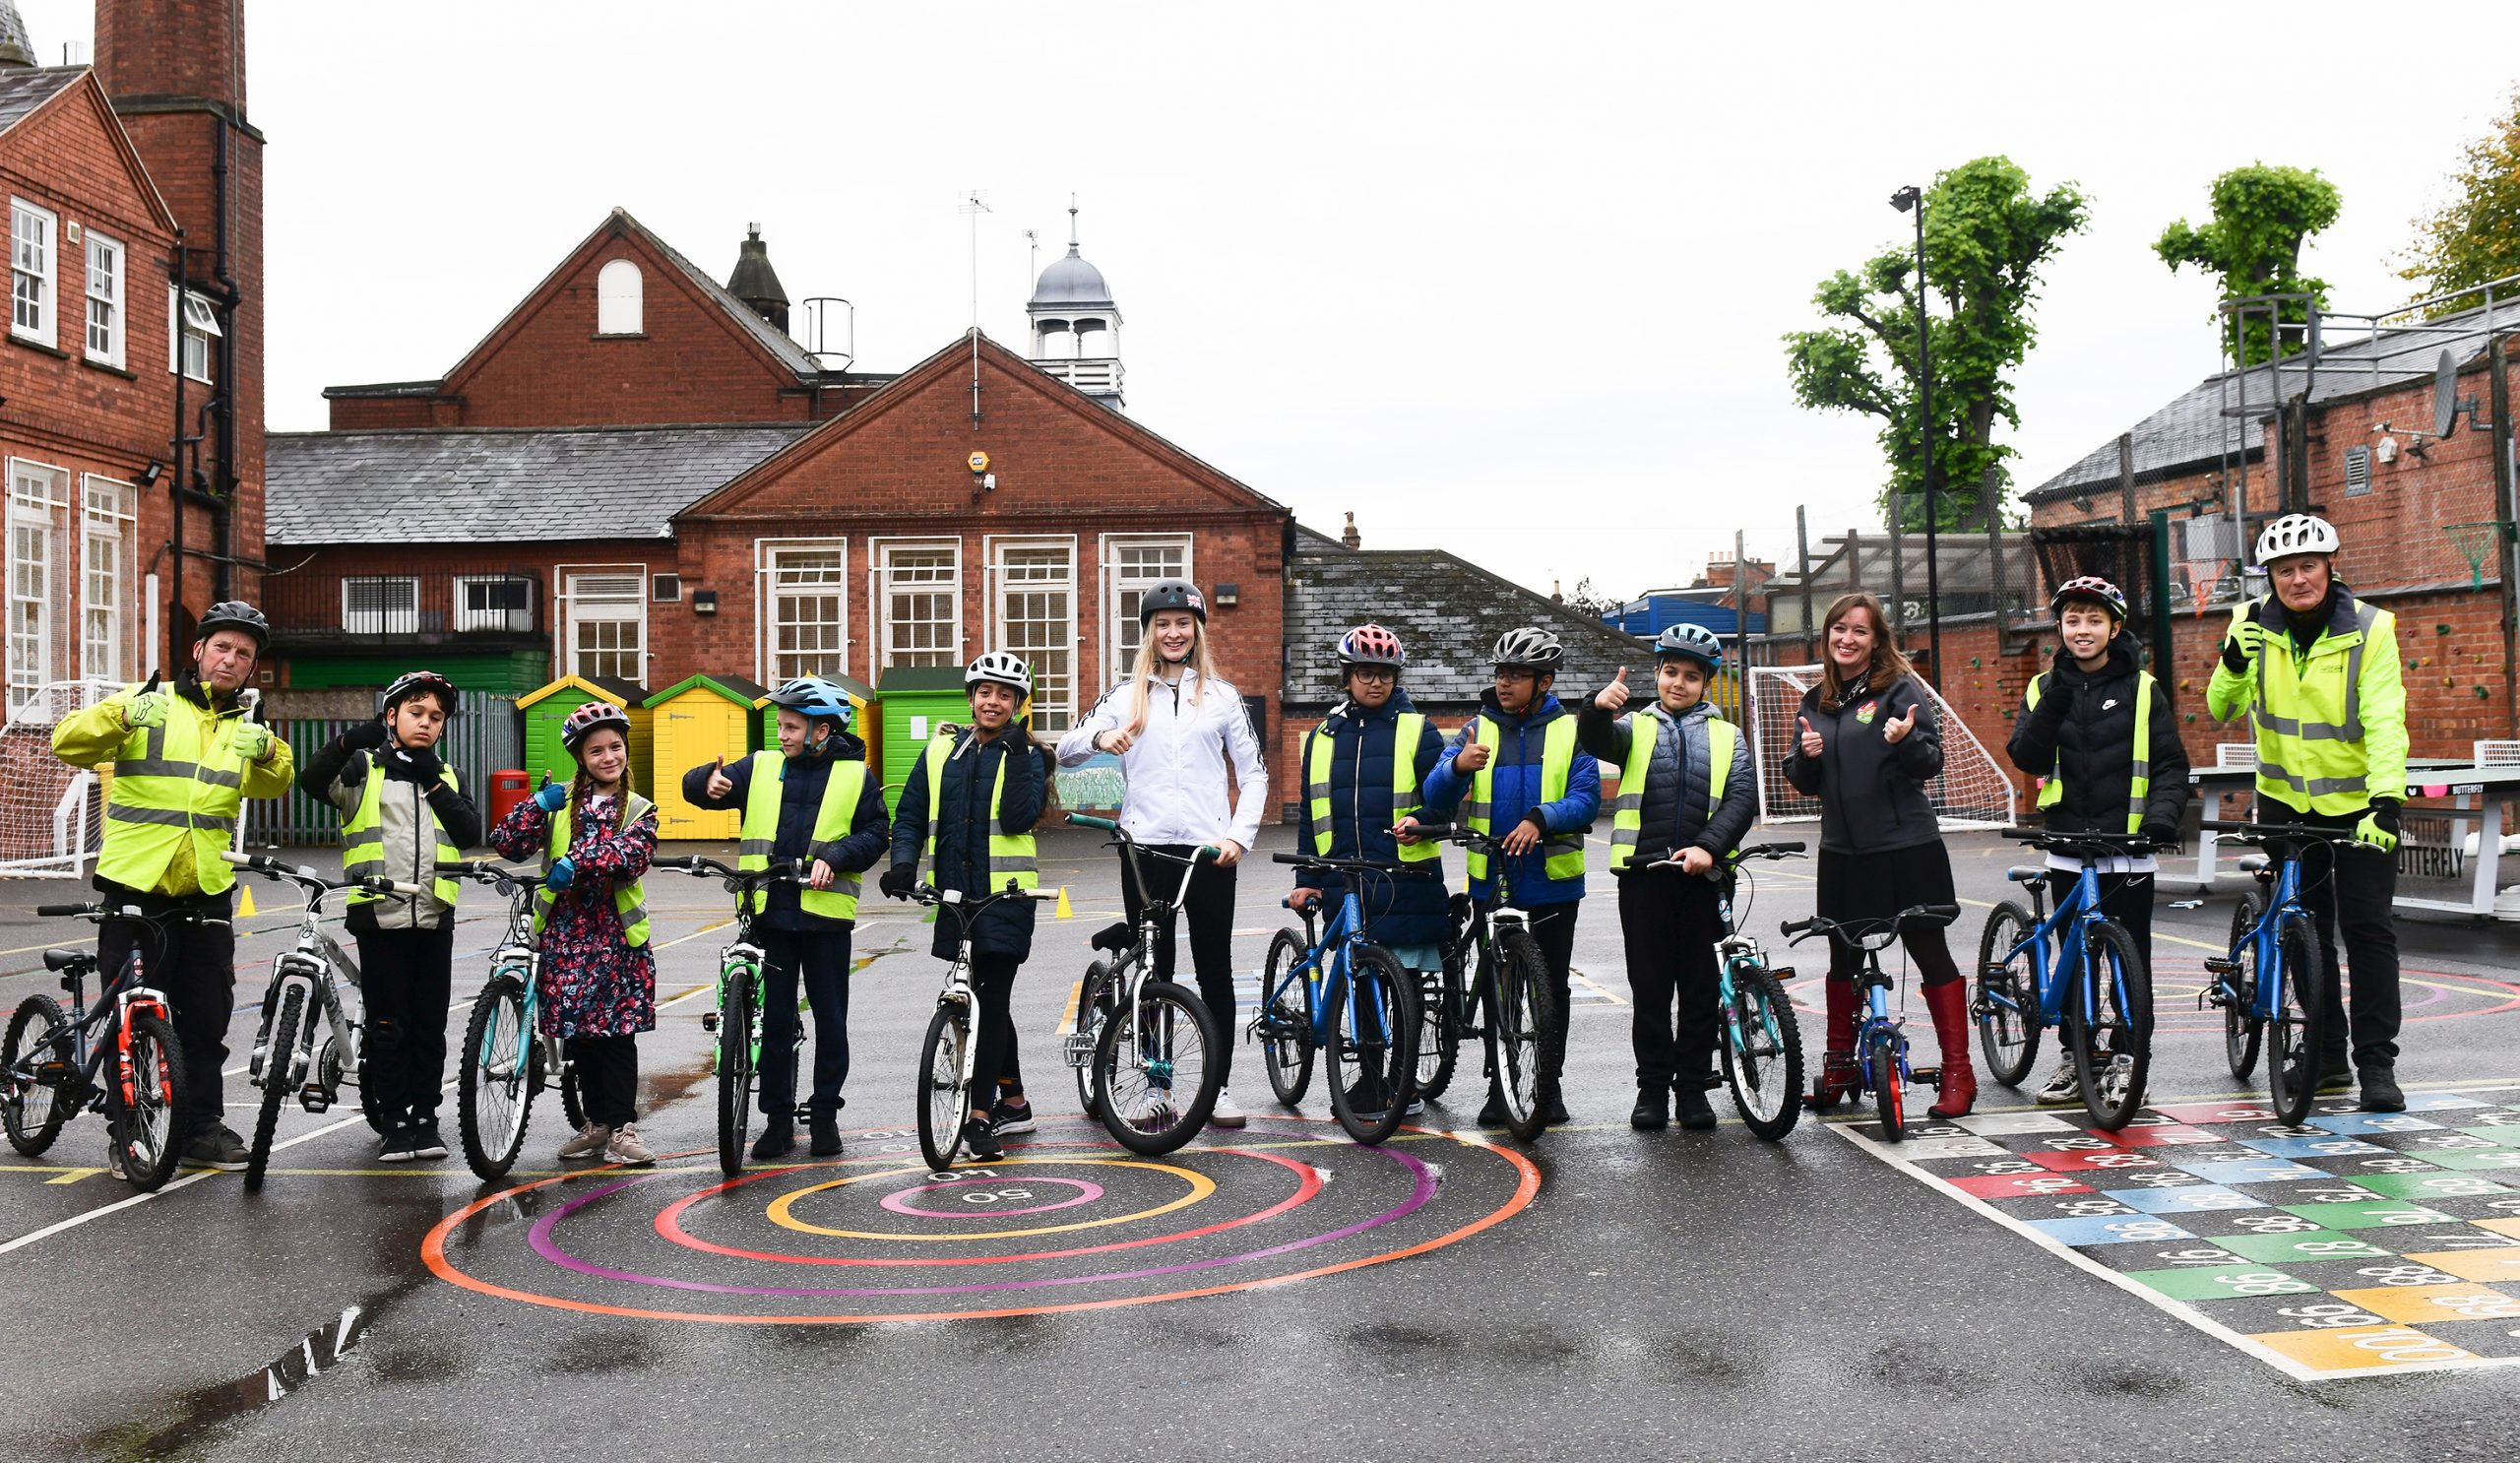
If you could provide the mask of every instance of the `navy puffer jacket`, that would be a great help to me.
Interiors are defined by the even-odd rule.
[[[1303,792],[1296,850],[1307,855],[1316,852],[1318,830],[1312,812],[1310,769],[1316,741],[1327,737],[1329,745],[1330,858],[1398,861],[1398,842],[1388,831],[1394,822],[1393,778],[1398,716],[1414,709],[1403,691],[1382,708],[1370,711],[1344,701],[1306,738],[1295,773]],[[1356,889],[1369,939],[1392,946],[1435,944],[1445,936],[1448,896],[1440,859],[1427,859],[1390,877],[1367,876]],[[1443,754],[1443,738],[1430,722],[1423,725],[1411,754],[1421,792]],[[1301,869],[1296,875],[1297,886],[1320,889],[1330,902],[1344,898],[1345,882],[1340,874]],[[1425,823],[1449,822],[1450,806],[1422,808],[1418,818]]]
[[[921,858],[931,816],[936,824],[936,854],[927,876],[938,888],[981,894],[990,836],[989,800],[1002,765],[1005,782],[995,832],[1009,836],[1032,833],[1044,807],[1051,757],[1048,750],[1035,744],[1023,723],[991,741],[982,743],[968,730],[960,734],[944,766],[941,788],[929,788],[924,750],[914,760],[897,806],[892,833],[892,863],[916,865]],[[1027,899],[1006,899],[991,905],[972,925],[975,953],[1030,957],[1037,907]],[[938,959],[954,958],[963,922],[941,913],[935,923],[930,952]]]
[[[809,870],[811,859],[822,859],[840,873],[862,873],[882,859],[891,840],[878,780],[870,775],[862,786],[850,834],[829,845],[816,844],[812,838],[831,771],[841,762],[865,760],[865,744],[845,731],[829,738],[820,754],[809,753],[782,763],[781,804],[772,853],[773,859],[797,859]],[[722,767],[732,786],[724,798],[710,798],[706,787],[718,763],[688,769],[681,786],[685,799],[697,807],[741,812],[748,803],[754,761],[746,756]],[[853,922],[826,919],[801,911],[798,884],[784,882],[770,885],[763,927],[794,932],[830,931],[848,929]]]

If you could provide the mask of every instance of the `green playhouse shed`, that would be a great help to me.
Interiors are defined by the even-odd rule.
[[[764,689],[745,678],[696,674],[647,698],[645,705],[651,717],[651,760],[655,783],[649,794],[659,809],[660,839],[734,840],[741,818],[737,811],[702,809],[684,799],[681,779],[687,770],[721,757],[736,762],[761,745],[752,712]]]
[[[870,752],[880,751],[879,766],[887,811],[896,811],[911,769],[925,743],[942,724],[968,722],[969,710],[961,667],[894,668],[883,676],[878,695],[880,735],[868,737]]]
[[[576,778],[577,762],[561,745],[561,727],[569,714],[588,701],[602,700],[624,709],[630,720],[631,774],[640,793],[653,798],[653,782],[650,776],[651,714],[647,709],[649,691],[634,682],[607,677],[571,675],[555,680],[520,697],[516,706],[524,721],[525,769],[531,786],[539,787],[545,777],[565,784]]]

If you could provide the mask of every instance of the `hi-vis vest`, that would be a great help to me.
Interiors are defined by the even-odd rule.
[[[1631,717],[1629,752],[1620,772],[1618,794],[1613,803],[1610,866],[1613,871],[1624,868],[1633,859],[1641,832],[1644,792],[1656,746],[1667,726],[1676,734],[1685,734],[1658,711],[1646,711]],[[1736,726],[1711,714],[1705,718],[1709,755],[1707,813],[1710,818],[1723,800],[1739,736]]]
[[[615,883],[614,903],[624,927],[626,944],[634,948],[649,944],[650,924],[642,881],[631,880]],[[549,836],[543,866],[546,876],[555,859],[565,857],[572,839],[571,804],[565,803],[549,819]],[[634,794],[625,795],[618,828],[631,827],[652,809],[653,804]],[[537,934],[543,929],[548,911],[557,897],[547,884],[536,892],[535,928]]]
[[[2362,687],[2366,650],[2376,643],[2394,649],[2394,615],[2358,599],[2356,627],[2343,634],[2323,634],[2305,656],[2297,656],[2282,628],[2268,628],[2258,662],[2251,711],[2258,756],[2257,791],[2287,805],[2324,814],[2361,811],[2374,793],[2384,796],[2402,796],[2404,785],[2370,787]],[[2402,722],[2405,709],[2403,687],[2383,687],[2388,704],[2367,709]],[[2259,600],[2240,605],[2234,618],[2257,612]],[[2333,707],[2338,720],[2320,720]]]
[[[740,827],[737,867],[743,870],[765,869],[771,860],[781,809],[786,756],[775,749],[752,753],[747,796]],[[850,834],[867,774],[865,762],[846,759],[832,765],[810,836],[814,844],[835,843]],[[862,885],[860,874],[836,870],[829,890],[799,889],[799,908],[806,914],[833,920],[854,920]],[[766,900],[764,891],[755,891],[749,913],[758,914]]]
[[[233,870],[219,857],[231,846],[239,822],[246,760],[234,750],[234,718],[202,708],[181,694],[168,692],[166,717],[159,726],[132,730],[116,756],[104,810],[105,832],[95,876],[133,889],[152,889],[162,877],[177,849],[189,838],[196,880],[203,894],[219,895],[233,886]]]
[[[383,765],[372,758],[359,804],[343,827],[343,868],[346,879],[377,875],[392,878],[405,871],[385,868],[385,836],[382,817],[383,789],[387,779]],[[434,867],[442,870],[462,860],[462,851],[452,845],[434,813],[423,804],[423,813],[435,835]],[[431,882],[432,893],[438,902],[451,910],[457,902],[458,882],[448,874],[436,873]],[[346,895],[346,903],[362,904],[388,897],[355,890]],[[450,767],[442,774],[447,787],[461,789],[456,774]]]
[[[2150,729],[2155,696],[2155,679],[2149,672],[2138,670],[2131,774],[2126,832],[2131,835],[2140,832],[2143,815],[2147,807],[2150,784]],[[2061,748],[2052,769],[2042,786],[2037,805],[2044,809],[2059,804],[2064,795]],[[2039,706],[2052,671],[2034,676],[2026,691],[2025,712]]]
[[[1313,855],[1318,858],[1329,858],[1333,847],[1331,782],[1335,741],[1326,719],[1308,738],[1305,759],[1306,793],[1313,829]],[[1416,770],[1416,753],[1427,722],[1424,715],[1412,712],[1395,716],[1391,822],[1419,814],[1423,801]],[[1405,864],[1439,859],[1442,848],[1437,843],[1398,844],[1398,859]]]
[[[989,833],[984,887],[991,891],[1003,889],[1009,877],[1020,889],[1038,888],[1038,868],[1035,837],[1030,833],[1010,835],[999,832],[1007,761],[1003,757],[989,795],[988,814]],[[944,770],[957,738],[941,735],[930,739],[923,755],[928,800],[925,852],[933,867]],[[1006,754],[1009,758],[1023,749],[1020,743]]]
[[[1575,717],[1562,715],[1545,725],[1544,732],[1542,802],[1554,802],[1567,796],[1577,743]],[[1501,742],[1501,726],[1491,718],[1482,715],[1475,718],[1473,735],[1477,743],[1490,747],[1490,760],[1475,774],[1465,819],[1473,832],[1491,837],[1494,755]],[[1543,846],[1546,853],[1543,868],[1547,879],[1558,880],[1580,877],[1585,869],[1584,835],[1580,830],[1570,834],[1547,834]],[[1468,876],[1475,882],[1488,877],[1488,857],[1475,848],[1466,858]]]

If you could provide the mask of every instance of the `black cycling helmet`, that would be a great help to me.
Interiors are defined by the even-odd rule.
[[[1542,672],[1554,672],[1563,665],[1564,649],[1555,633],[1540,627],[1521,627],[1504,632],[1494,643],[1490,661],[1496,668],[1521,668]]]
[[[246,633],[254,639],[258,652],[268,646],[271,627],[263,613],[253,605],[240,601],[227,601],[215,604],[198,622],[196,630],[196,643],[207,639],[219,630],[231,629]]]
[[[1186,580],[1168,579],[1158,583],[1143,594],[1138,613],[1142,629],[1149,626],[1156,613],[1166,610],[1188,610],[1204,625],[1208,617],[1205,599],[1196,586]]]
[[[451,718],[459,706],[459,693],[454,684],[441,674],[428,670],[417,670],[404,674],[389,684],[382,697],[382,708],[389,712],[403,701],[418,694],[436,695],[444,712]]]

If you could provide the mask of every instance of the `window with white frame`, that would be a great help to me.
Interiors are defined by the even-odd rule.
[[[647,603],[642,572],[570,573],[566,580],[568,629],[565,672],[583,676],[605,676],[636,682],[644,680],[644,632]]]
[[[883,666],[947,667],[961,664],[960,608],[961,604],[960,550],[959,542],[890,542],[879,546],[877,603],[880,621]]]
[[[179,370],[186,378],[205,383],[211,382],[211,338],[224,335],[209,298],[189,290],[179,290],[169,286],[169,309],[170,372]]]
[[[1073,710],[1075,644],[1075,548],[1071,542],[1015,541],[993,543],[995,638],[991,648],[1008,650],[1024,658],[1034,673],[1033,727],[1043,733],[1067,731]]]
[[[86,678],[118,681],[128,676],[124,663],[128,632],[125,600],[131,580],[126,554],[136,526],[134,490],[129,484],[91,476],[84,478],[81,552],[81,674]]]
[[[535,582],[525,576],[504,575],[496,576],[458,576],[454,582],[455,632],[531,633],[534,629],[532,597]]]
[[[1189,579],[1191,564],[1191,539],[1185,536],[1134,536],[1105,540],[1106,591],[1104,595],[1107,656],[1104,680],[1114,682],[1132,670],[1141,639],[1140,604],[1145,592],[1166,579]]]
[[[12,199],[13,334],[51,346],[55,341],[57,215],[22,199]]]
[[[637,335],[643,331],[643,276],[637,264],[627,259],[614,259],[602,266],[597,275],[598,312],[597,335]]]
[[[9,465],[7,597],[7,689],[9,709],[14,714],[55,676],[55,640],[62,632],[57,605],[57,515],[67,496],[67,474],[58,469],[13,460]]]
[[[125,365],[124,282],[125,250],[120,242],[92,230],[87,233],[86,352],[88,359],[118,367]]]
[[[356,576],[342,579],[343,630],[361,635],[405,635],[416,633],[419,627],[419,579],[415,576]]]
[[[775,686],[799,675],[843,675],[847,668],[846,540],[763,541],[756,546],[764,643],[762,661],[766,682]]]

